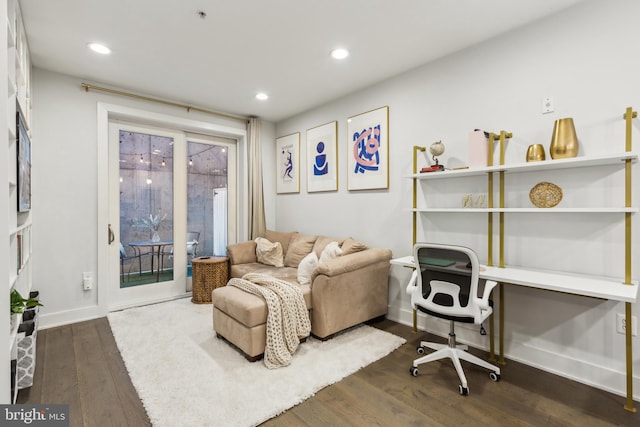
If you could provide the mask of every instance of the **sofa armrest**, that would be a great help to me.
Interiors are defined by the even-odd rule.
[[[321,275],[332,277],[357,270],[363,268],[381,261],[390,261],[392,254],[391,250],[379,248],[370,248],[363,251],[353,253],[343,256],[339,256],[326,263],[319,264],[312,273],[311,282],[313,282],[316,276]]]
[[[230,245],[227,246],[227,254],[230,261],[230,265],[253,263],[257,262],[256,251],[256,241],[247,241],[239,243]]]
[[[317,267],[312,274],[311,296],[312,300],[312,334],[319,338],[324,339],[342,330],[377,317],[386,315],[388,308],[388,288],[391,251],[387,249],[372,248],[367,250],[338,257]]]

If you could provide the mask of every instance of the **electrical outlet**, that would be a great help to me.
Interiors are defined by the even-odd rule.
[[[626,327],[625,316],[626,315],[618,313],[616,316],[616,331],[621,334],[625,334]],[[632,315],[631,318],[632,336],[637,336],[637,317]]]
[[[553,97],[544,97],[542,100],[542,114],[546,114],[549,113],[554,112],[554,106]]]
[[[92,273],[90,272],[83,272],[82,277],[83,290],[88,291],[86,290],[91,290],[93,287],[93,280]]]

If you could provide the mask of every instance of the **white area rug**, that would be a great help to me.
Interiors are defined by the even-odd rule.
[[[405,339],[368,326],[363,326],[350,330],[324,342],[311,338],[299,346],[290,366],[273,370],[267,369],[262,361],[251,363],[225,342],[215,337],[212,325],[212,305],[194,305],[188,298],[174,301],[111,313],[108,317],[115,339],[133,383],[154,426],[253,426],[271,418],[312,396],[323,387],[332,384],[390,353],[404,343]]]

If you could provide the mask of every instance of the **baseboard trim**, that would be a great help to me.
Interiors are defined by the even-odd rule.
[[[108,311],[97,305],[72,310],[43,314],[41,311],[38,329],[41,330],[91,320],[106,316],[109,311],[118,311],[143,305],[147,305],[160,303],[183,298],[191,297],[191,291],[177,296],[163,297],[151,300],[140,301],[136,301],[120,305],[113,307]]]

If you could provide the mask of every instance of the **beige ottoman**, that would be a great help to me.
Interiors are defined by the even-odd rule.
[[[268,310],[266,303],[263,298],[246,292],[233,286],[225,286],[213,290],[212,294],[213,308],[213,323],[216,336],[225,340],[240,350],[249,361],[255,361],[263,358],[266,342],[266,323]],[[311,309],[311,300],[310,285],[301,285],[307,309]]]

